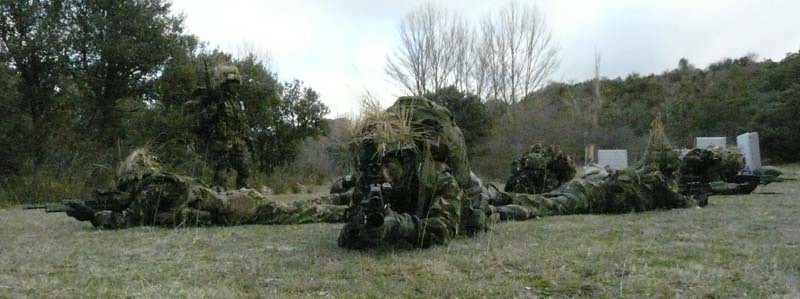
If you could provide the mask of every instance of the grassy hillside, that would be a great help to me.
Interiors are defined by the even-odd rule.
[[[64,215],[12,209],[0,211],[0,297],[214,297],[341,297],[460,297],[614,297],[800,297],[800,181],[767,186],[748,196],[713,196],[709,207],[622,215],[566,216],[495,225],[491,232],[472,239],[458,239],[449,245],[424,250],[387,248],[365,252],[342,250],[335,245],[340,225],[256,226],[173,229],[141,228],[118,231],[95,231],[88,223],[75,221]],[[800,164],[788,167],[796,178],[800,172]]]

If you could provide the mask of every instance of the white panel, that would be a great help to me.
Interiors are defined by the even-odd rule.
[[[761,161],[760,152],[760,147],[758,135],[756,132],[750,132],[737,136],[737,145],[743,154],[745,158],[746,162],[746,168],[752,171],[760,169],[762,165]]]
[[[627,150],[598,150],[598,164],[603,167],[608,166],[613,169],[622,169],[628,167],[628,155]]]
[[[724,147],[727,145],[727,138],[725,137],[696,137],[695,148],[705,149],[711,146],[715,146]]]

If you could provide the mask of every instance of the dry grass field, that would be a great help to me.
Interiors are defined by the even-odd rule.
[[[385,248],[363,252],[343,250],[335,246],[340,225],[329,224],[188,228],[179,229],[139,228],[117,231],[96,231],[87,222],[78,222],[66,216],[12,208],[0,211],[0,298],[146,297],[191,298],[265,297],[270,298],[353,298],[442,297],[453,298],[622,297],[639,298],[662,297],[722,298],[737,297],[800,297],[800,181],[770,185],[746,196],[713,196],[708,207],[621,215],[593,215],[556,217],[495,225],[491,232],[472,238],[457,239],[449,245],[422,250]],[[784,167],[799,177],[800,164]]]

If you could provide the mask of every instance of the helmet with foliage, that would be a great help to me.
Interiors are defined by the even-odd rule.
[[[394,155],[401,152],[414,154],[419,162],[438,162],[446,164],[449,170],[461,185],[468,185],[470,172],[466,154],[466,147],[463,135],[460,129],[455,123],[449,110],[423,97],[400,97],[392,106],[383,111],[377,103],[367,103],[363,110],[363,118],[357,126],[351,146],[356,158],[356,167],[365,168],[370,162],[385,156]]]
[[[720,181],[729,181],[741,171],[745,165],[745,159],[741,152],[736,147],[710,147],[705,149],[695,148],[688,152],[681,160],[681,175],[690,176],[705,182]]]
[[[134,150],[119,166],[117,172],[117,189],[124,191],[131,191],[145,178],[160,172],[162,170],[161,165],[157,162],[157,158],[146,148],[140,148]]]
[[[213,73],[213,81],[212,83],[215,88],[221,85],[226,82],[230,82],[241,83],[241,76],[239,70],[235,66],[231,65],[219,65],[214,68]]]
[[[535,144],[525,153],[512,162],[511,175],[507,181],[505,191],[510,192],[536,194],[548,192],[554,190],[564,183],[572,179],[576,175],[576,170],[572,158],[561,151],[558,146],[552,145]]]

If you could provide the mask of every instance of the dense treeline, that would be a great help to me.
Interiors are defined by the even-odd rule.
[[[281,83],[256,53],[246,53],[236,56],[217,50],[209,50],[199,38],[184,32],[182,17],[172,14],[168,0],[95,1],[77,0],[0,1],[0,112],[0,200],[50,200],[56,197],[78,193],[92,187],[108,185],[114,166],[131,148],[149,145],[171,166],[195,176],[208,176],[208,170],[202,158],[206,148],[191,134],[196,119],[185,106],[198,88],[209,87],[209,73],[216,64],[235,64],[244,76],[240,94],[250,127],[254,166],[263,175],[267,175],[296,157],[305,138],[322,134],[328,108],[320,102],[318,94],[298,80]]]
[[[496,129],[484,146],[486,155],[473,158],[473,164],[486,175],[502,177],[506,174],[510,159],[534,142],[556,143],[582,161],[584,145],[596,144],[601,148],[627,148],[634,159],[644,146],[648,125],[657,114],[662,115],[668,134],[675,146],[691,147],[696,136],[724,136],[735,142],[734,136],[754,130],[760,134],[762,155],[770,162],[800,162],[800,122],[797,118],[800,113],[800,52],[787,54],[781,61],[757,61],[754,55],[733,59],[725,59],[702,69],[694,67],[685,59],[680,60],[677,68],[658,75],[642,76],[634,73],[625,78],[592,80],[573,84],[555,83],[527,96],[522,102],[511,107],[510,112],[496,115]],[[593,106],[600,101],[599,109]]]
[[[193,176],[207,179],[210,173],[204,158],[205,148],[192,133],[196,120],[187,104],[197,89],[210,85],[209,70],[219,63],[236,64],[244,78],[240,94],[248,119],[256,184],[288,185],[295,180],[319,183],[351,170],[348,145],[352,123],[347,120],[323,120],[328,111],[316,92],[299,81],[280,82],[257,53],[235,55],[207,48],[198,37],[185,33],[182,18],[171,13],[168,0],[95,1],[77,0],[0,1],[0,140],[0,202],[41,201],[76,195],[93,188],[110,185],[115,163],[134,147],[149,145],[169,167]],[[438,84],[415,91],[451,109],[457,122],[463,128],[473,166],[481,175],[494,179],[505,179],[512,158],[537,142],[557,144],[580,161],[586,144],[596,144],[602,148],[628,148],[634,160],[645,144],[649,122],[658,114],[662,115],[670,138],[677,146],[690,147],[695,136],[734,136],[747,131],[759,131],[763,156],[774,162],[800,161],[800,52],[788,54],[782,61],[757,61],[754,56],[723,60],[701,69],[682,59],[676,68],[657,75],[642,76],[636,74],[614,79],[601,78],[578,83],[553,83],[511,102],[456,80],[442,87]],[[459,79],[458,67],[449,75]],[[466,68],[472,77],[478,68]],[[435,15],[433,9],[420,15]]]

